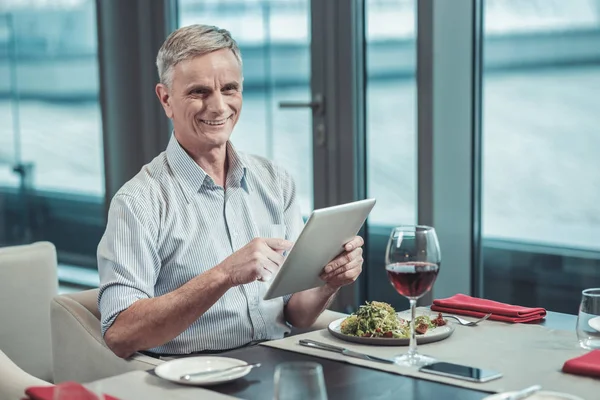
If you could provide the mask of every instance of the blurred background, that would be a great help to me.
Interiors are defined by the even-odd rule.
[[[600,285],[600,34],[600,0],[482,0],[481,28],[481,185],[482,262],[475,266],[480,277],[479,293],[487,298],[574,313],[580,300],[579,290]],[[47,240],[57,245],[60,265],[59,275],[64,290],[97,286],[95,251],[105,225],[106,192],[96,2],[91,0],[1,0],[0,5],[0,246]],[[307,216],[314,206],[312,116],[308,109],[281,110],[279,102],[311,99],[311,28],[311,2],[307,0],[177,0],[177,26],[203,22],[229,29],[240,45],[244,62],[244,109],[232,141],[241,150],[265,156],[283,165],[296,179],[303,211]],[[417,103],[416,64],[417,0],[368,0],[364,2],[365,48],[366,187],[368,196],[379,200],[369,219],[367,277],[358,300],[377,298],[397,304],[402,301],[393,292],[383,272],[383,252],[392,225],[417,222]],[[452,269],[442,262],[442,269]]]

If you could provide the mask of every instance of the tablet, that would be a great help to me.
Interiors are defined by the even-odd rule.
[[[367,199],[341,205],[315,210],[311,214],[308,220],[266,293],[263,299],[267,300],[325,285],[319,277],[324,267],[333,259],[343,251],[343,246],[356,236],[375,204],[375,199]]]

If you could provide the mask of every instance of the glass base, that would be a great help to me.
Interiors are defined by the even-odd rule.
[[[414,354],[405,354],[394,358],[396,364],[401,366],[414,367],[421,367],[432,363],[436,361],[434,358],[416,353]]]
[[[580,339],[579,340],[580,347],[584,348],[589,350],[600,349],[600,337],[592,337],[594,338]]]

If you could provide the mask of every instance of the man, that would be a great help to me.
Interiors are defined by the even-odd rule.
[[[272,276],[284,262],[284,252],[290,248],[302,229],[303,223],[297,202],[295,185],[289,174],[266,159],[237,152],[229,141],[242,107],[242,60],[237,44],[226,30],[199,24],[178,29],[169,36],[159,51],[157,60],[160,82],[156,87],[156,93],[168,118],[173,122],[174,132],[166,149],[120,189],[111,202],[106,231],[98,247],[98,265],[100,276],[99,306],[102,317],[102,333],[107,344],[117,356],[125,358],[137,351],[147,350],[154,355],[180,355],[206,351],[226,350],[265,340],[281,338],[290,330],[288,326],[309,327],[327,306],[339,288],[355,281],[362,269],[362,238],[357,237],[346,245],[345,252],[330,262],[323,271],[324,286],[268,301],[262,299]]]

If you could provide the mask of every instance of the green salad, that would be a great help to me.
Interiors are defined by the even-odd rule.
[[[410,335],[410,323],[398,317],[395,310],[390,304],[382,302],[372,301],[360,306],[358,310],[343,321],[340,328],[342,333],[350,336],[371,337],[398,338],[408,338]],[[429,329],[433,329],[446,323],[440,315],[434,319],[428,316],[419,316],[415,318],[415,326],[417,334],[423,334]]]
[[[358,310],[342,322],[341,327],[341,333],[353,336],[374,337],[405,338],[410,336],[409,325],[403,320],[398,318],[393,307],[387,303],[374,301],[360,306]]]

